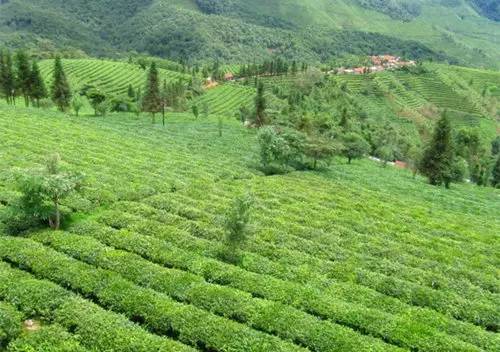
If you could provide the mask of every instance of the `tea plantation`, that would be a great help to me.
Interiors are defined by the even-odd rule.
[[[81,88],[85,85],[90,85],[102,89],[105,93],[117,95],[122,94],[126,94],[130,84],[134,89],[143,88],[147,73],[147,71],[138,65],[129,64],[125,62],[90,59],[70,59],[64,60],[64,64],[71,86],[75,89]],[[48,84],[52,80],[54,65],[54,60],[43,60],[40,64],[41,72]],[[159,75],[162,82],[166,80],[170,81],[189,78],[189,76],[178,72],[160,69]]]
[[[60,232],[41,230],[17,237],[0,235],[0,350],[19,351],[429,351],[500,351],[500,283],[499,276],[500,191],[466,184],[453,185],[451,190],[431,186],[421,177],[414,179],[409,171],[381,166],[369,160],[359,160],[350,165],[343,159],[336,159],[326,172],[293,172],[285,175],[265,176],[256,169],[257,152],[256,131],[242,127],[233,117],[224,119],[220,138],[216,116],[195,119],[191,114],[168,113],[166,127],[152,125],[148,116],[134,117],[130,114],[112,114],[105,117],[73,116],[48,110],[6,106],[0,102],[0,211],[18,197],[11,178],[16,169],[39,166],[49,153],[59,152],[64,169],[85,173],[85,183],[82,192],[64,200],[64,212],[71,215]],[[221,259],[224,235],[222,216],[236,197],[248,193],[253,196],[249,239],[242,246],[240,260],[232,263]],[[216,106],[243,98],[231,96],[230,88],[237,89],[245,96],[247,87],[222,86],[202,97]],[[91,76],[92,67],[82,62],[79,69],[67,68],[70,77]],[[22,323],[31,318],[40,326],[30,333]],[[464,101],[464,108],[475,114],[479,107]],[[440,95],[429,98],[446,103]]]

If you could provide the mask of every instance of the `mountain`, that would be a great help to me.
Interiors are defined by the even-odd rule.
[[[42,0],[34,2],[26,0],[0,0],[0,41],[11,47],[34,45],[38,51],[52,51],[58,49],[80,49],[91,55],[114,56],[124,52],[134,50],[160,56],[191,61],[199,61],[218,58],[224,61],[238,62],[261,59],[277,54],[290,58],[311,61],[327,61],[333,57],[347,53],[360,54],[392,53],[419,59],[430,59],[474,66],[499,67],[500,47],[498,42],[500,10],[495,0],[353,0],[311,0],[307,1],[291,0],[255,0],[251,1],[235,0],[101,0],[97,1],[75,0]]]

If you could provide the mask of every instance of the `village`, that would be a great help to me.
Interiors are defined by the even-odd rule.
[[[415,66],[416,62],[412,60],[410,61],[404,61],[400,57],[389,55],[381,55],[379,56],[371,56],[369,57],[372,64],[371,66],[364,66],[351,68],[347,68],[343,67],[332,70],[327,73],[332,74],[352,74],[359,75],[377,72],[381,72],[387,70],[393,70],[400,69],[404,67]]]

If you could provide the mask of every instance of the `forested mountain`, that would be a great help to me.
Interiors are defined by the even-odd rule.
[[[42,0],[34,2],[26,0],[1,0],[0,5],[0,40],[9,47],[35,46],[38,51],[50,52],[60,48],[80,49],[91,55],[114,56],[126,51],[135,50],[186,61],[198,61],[214,58],[235,62],[258,60],[277,54],[287,57],[311,61],[326,61],[335,56],[346,53],[367,54],[389,52],[418,59],[424,58],[476,66],[499,67],[500,50],[497,37],[500,31],[499,10],[496,1],[476,0],[409,1],[405,0],[354,0],[274,1],[256,0],[252,1],[230,0],[104,0],[96,1],[74,0]]]
[[[12,47],[35,46],[38,52],[50,52],[56,49],[79,49],[90,55],[113,56],[131,50],[187,61],[200,61],[217,58],[225,61],[238,62],[262,59],[279,53],[282,57],[313,61],[327,61],[334,56],[346,53],[367,54],[389,52],[418,59],[423,58],[475,66],[498,67],[500,54],[498,35],[500,31],[498,2],[490,0],[354,0],[311,0],[307,1],[259,0],[248,1],[236,0],[107,0],[92,1],[79,0],[0,0],[0,43]]]

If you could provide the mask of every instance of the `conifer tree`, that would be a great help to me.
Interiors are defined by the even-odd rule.
[[[136,95],[133,87],[132,84],[129,84],[127,94],[129,98],[134,99]]]
[[[155,62],[153,62],[150,68],[146,85],[146,90],[143,99],[142,105],[142,109],[144,112],[148,112],[152,114],[152,123],[155,124],[155,114],[161,111],[162,106],[160,93],[158,71]]]
[[[35,60],[32,65],[31,71],[30,88],[30,96],[32,100],[36,102],[36,106],[38,107],[40,106],[39,102],[48,96],[47,90],[39,69],[38,65]]]
[[[71,89],[65,74],[60,57],[56,57],[54,67],[54,73],[52,86],[51,93],[52,99],[60,111],[64,111],[68,109],[70,105],[72,96]]]
[[[15,57],[16,69],[16,85],[20,93],[23,95],[26,106],[29,106],[31,89],[31,69],[28,57],[24,51],[18,51]]]
[[[430,185],[440,185],[444,184],[446,188],[448,188],[453,178],[453,171],[455,155],[452,136],[452,130],[451,125],[446,113],[445,111],[437,123],[432,140],[425,152],[420,166],[422,174],[428,177]]]
[[[164,80],[161,92],[161,103],[162,121],[162,125],[165,126],[165,119],[166,109],[168,105],[169,101],[169,92],[166,80]]]
[[[255,122],[257,126],[258,127],[262,127],[265,123],[266,98],[264,96],[264,83],[260,80],[257,85],[257,94],[255,100],[255,111],[256,115]]]
[[[7,50],[0,52],[0,84],[1,92],[4,96],[8,104],[13,104],[14,102],[15,82],[12,65],[12,57],[10,51]]]
[[[495,187],[499,187],[500,185],[500,155],[499,155],[496,162],[494,167],[492,171],[492,186]]]

